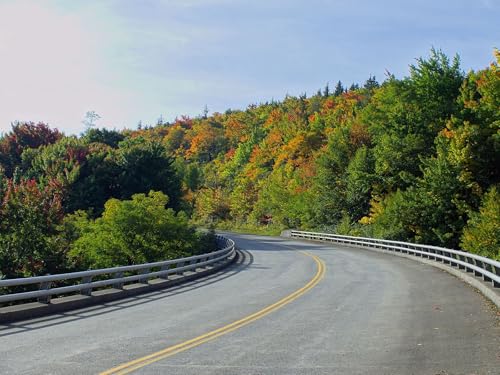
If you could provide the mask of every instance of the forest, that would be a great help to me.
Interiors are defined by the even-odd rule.
[[[195,119],[183,116],[171,122],[119,131],[90,126],[79,136],[67,136],[43,123],[17,122],[0,139],[0,277],[19,277],[153,261],[206,251],[215,244],[195,228],[219,228],[272,234],[290,228],[408,241],[460,249],[500,260],[500,51],[494,50],[494,61],[482,70],[463,72],[458,55],[450,59],[442,51],[432,49],[427,57],[417,58],[406,77],[398,78],[388,73],[382,83],[370,76],[364,83],[344,87],[340,80],[332,89],[327,85],[313,95],[287,96],[282,100],[250,105],[245,109],[210,114],[206,111]]]

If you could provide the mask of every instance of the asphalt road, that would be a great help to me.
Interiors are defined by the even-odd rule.
[[[358,249],[344,249],[336,245],[311,243],[288,239],[230,234],[245,255],[237,264],[215,275],[171,289],[54,316],[0,326],[0,374],[97,374],[124,364],[123,368],[107,373],[171,374],[500,374],[500,328],[498,312],[476,291],[452,276],[433,267],[405,259]]]

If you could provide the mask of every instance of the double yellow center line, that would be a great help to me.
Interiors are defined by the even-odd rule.
[[[99,375],[122,375],[127,374],[153,363],[168,357],[200,345],[236,330],[261,318],[282,307],[298,298],[307,292],[319,283],[324,276],[325,270],[325,264],[319,257],[305,252],[300,252],[310,257],[315,261],[317,267],[317,271],[315,275],[306,285],[273,304],[266,307],[254,313],[234,322],[179,344],[168,347],[164,349],[129,362],[120,365],[103,372]]]

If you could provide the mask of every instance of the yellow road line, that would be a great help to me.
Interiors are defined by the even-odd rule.
[[[113,375],[117,374],[121,375],[128,374],[136,370],[165,358],[195,347],[238,329],[259,319],[282,307],[300,297],[319,283],[323,277],[325,272],[325,264],[320,258],[314,255],[300,251],[305,255],[312,257],[317,266],[317,271],[315,275],[306,285],[273,304],[266,307],[250,315],[232,323],[176,345],[171,346],[157,352],[151,354],[123,364],[103,372],[99,375]]]

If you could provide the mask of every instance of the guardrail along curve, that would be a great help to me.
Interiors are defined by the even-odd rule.
[[[216,234],[219,250],[209,253],[188,257],[151,263],[92,270],[69,273],[24,278],[8,279],[0,280],[0,288],[38,284],[38,290],[0,295],[0,304],[10,302],[36,298],[38,302],[49,304],[52,296],[60,295],[78,292],[83,295],[91,296],[93,289],[111,286],[115,289],[123,289],[124,284],[137,281],[146,285],[152,279],[157,278],[167,280],[169,275],[182,273],[186,271],[193,271],[199,268],[205,267],[227,259],[235,253],[235,241]],[[52,283],[59,281],[65,281],[78,279],[82,280],[77,284],[52,288]],[[103,280],[91,281],[96,276],[112,276]],[[124,276],[124,273],[136,273],[131,275]],[[156,272],[151,269],[158,269]]]
[[[360,237],[356,237],[324,233],[290,230],[290,237],[339,243],[352,246],[373,248],[383,250],[395,252],[404,253],[418,257],[424,257],[437,262],[441,262],[449,265],[472,273],[476,276],[482,277],[484,281],[489,282],[496,288],[500,288],[500,262],[489,258],[461,251],[440,247],[397,241]]]

